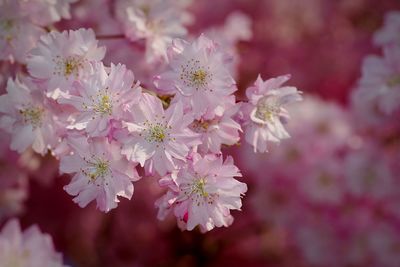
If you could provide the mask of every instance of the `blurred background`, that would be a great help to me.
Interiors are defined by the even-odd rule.
[[[19,216],[24,228],[32,224],[37,224],[54,238],[56,249],[64,254],[64,261],[71,266],[122,266],[183,266],[350,267],[400,267],[400,126],[398,114],[378,124],[372,124],[358,116],[360,112],[352,102],[353,93],[360,78],[363,59],[370,54],[382,54],[381,49],[372,45],[372,36],[384,23],[385,14],[392,10],[400,10],[400,2],[396,0],[300,0],[202,0],[188,3],[187,10],[192,16],[189,32],[193,37],[203,32],[218,36],[220,29],[239,34],[233,45],[237,62],[236,77],[239,87],[238,98],[243,100],[245,89],[253,83],[259,74],[265,79],[285,74],[292,74],[289,84],[304,92],[304,101],[290,107],[291,117],[287,127],[292,138],[272,147],[267,154],[254,154],[252,148],[244,143],[223,151],[233,156],[243,175],[240,180],[248,184],[248,191],[243,199],[242,211],[233,213],[235,220],[232,226],[202,234],[198,230],[182,232],[177,228],[175,217],[159,222],[153,202],[163,194],[154,177],[146,177],[135,184],[135,192],[131,201],[122,200],[117,208],[106,214],[96,210],[93,203],[83,210],[71,201],[71,197],[62,189],[71,178],[58,175],[58,162],[49,155],[44,158],[29,152],[20,156],[8,150],[9,137],[1,132],[0,183],[0,221],[2,225],[10,216]],[[55,25],[59,29],[90,27],[100,34],[119,34],[113,24],[113,1],[93,1],[81,0],[71,6],[72,19]],[[151,88],[136,46],[125,40],[103,39],[102,44],[107,46],[106,62],[120,62],[127,65],[144,85]],[[245,17],[246,24],[227,25],[229,16],[238,12]],[[97,15],[88,16],[95,9]]]

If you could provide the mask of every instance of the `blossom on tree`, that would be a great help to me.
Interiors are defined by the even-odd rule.
[[[169,210],[173,210],[174,214],[177,218],[181,229],[192,230],[199,224],[201,231],[208,231],[216,227],[229,226],[234,220],[229,210],[240,210],[242,204],[241,198],[247,190],[246,184],[238,181],[233,177],[242,177],[239,169],[235,166],[230,156],[224,162],[221,156],[210,154],[203,157],[198,154],[194,154],[191,162],[183,167],[178,171],[164,177],[160,181],[160,185],[167,187],[169,190],[166,195],[155,203],[159,208],[159,219],[164,219]]]
[[[67,127],[71,129],[84,130],[92,137],[101,136],[106,136],[109,132],[112,122],[120,120],[132,105],[136,105],[140,99],[141,93],[139,85],[134,83],[134,74],[124,66],[120,64],[116,65],[112,64],[108,74],[106,69],[102,63],[98,63],[93,66],[92,73],[84,80],[74,85],[75,90],[75,94],[70,94],[62,93],[58,100],[59,103],[71,105],[78,111],[71,115],[71,124]]]
[[[5,1],[0,3],[0,60],[10,60],[11,62],[16,61],[23,63],[25,63],[28,52],[33,48],[34,48],[40,36],[45,33],[45,30],[33,24],[32,23],[27,15],[21,8],[18,1]]]
[[[284,106],[293,102],[300,101],[302,98],[299,91],[295,87],[287,86],[282,86],[282,84],[289,80],[290,76],[286,75],[264,81],[262,79],[259,75],[254,85],[246,89],[246,94],[249,102],[243,104],[244,123],[243,124],[245,128],[245,140],[254,147],[254,152],[267,152],[267,142],[279,142],[283,139],[289,138],[289,135],[283,125],[290,116]]]
[[[198,147],[198,151],[205,153],[209,151],[213,153],[220,153],[222,145],[233,145],[240,140],[239,132],[243,131],[242,130],[240,124],[233,118],[239,110],[240,106],[231,101],[233,98],[225,101],[222,115],[216,114],[210,117],[206,116],[203,116],[199,119],[195,120],[191,123],[189,127],[195,132],[201,134],[201,143]]]
[[[400,46],[389,46],[384,48],[384,56],[382,57],[372,55],[365,57],[362,67],[362,76],[359,81],[358,88],[359,93],[354,93],[363,99],[356,100],[364,103],[363,106],[367,106],[366,102],[371,101],[378,110],[380,112],[386,115],[390,115],[400,108]]]
[[[42,95],[39,89],[35,88],[33,84],[27,85],[17,80],[9,79],[7,85],[7,94],[0,95],[0,128],[10,133],[12,137],[10,148],[21,153],[31,146],[35,152],[45,155],[48,149],[53,147],[56,143],[57,138],[56,131],[56,119],[53,114],[46,104],[46,100]]]
[[[62,263],[62,255],[56,252],[50,235],[41,232],[37,225],[34,225],[22,232],[19,222],[14,218],[6,223],[0,233],[0,260],[1,266],[27,266],[31,267],[42,266],[60,267],[67,266]]]
[[[185,162],[190,149],[194,146],[200,143],[199,135],[187,128],[192,121],[192,117],[188,114],[184,116],[182,104],[179,102],[170,106],[165,112],[160,101],[157,97],[144,93],[138,106],[132,110],[134,118],[132,121],[127,121],[123,122],[123,126],[127,129],[128,134],[122,134],[118,139],[123,145],[122,150],[122,154],[126,155],[127,159],[136,162],[145,167],[150,174],[155,171],[160,175],[164,175],[169,171],[176,169],[178,162]]]
[[[37,79],[41,82],[46,82],[47,91],[52,94],[57,90],[64,92],[71,90],[72,83],[81,79],[91,70],[91,63],[101,61],[105,54],[105,47],[98,47],[93,30],[89,29],[81,29],[74,31],[64,31],[60,33],[53,31],[41,37],[36,48],[31,51],[27,61],[27,67],[31,76]],[[54,94],[52,98],[57,98],[58,94]]]
[[[70,10],[70,5],[79,0],[32,0],[28,1],[22,0],[17,0],[21,6],[21,9],[27,14],[28,14],[33,23],[42,26],[46,26],[52,23],[60,21],[62,19],[71,19]]]
[[[135,41],[145,40],[146,46],[146,60],[150,63],[160,59],[165,60],[167,59],[167,49],[173,38],[183,37],[187,31],[184,26],[185,19],[186,15],[184,10],[177,4],[175,0],[120,0],[116,2],[116,11],[117,17],[123,26],[125,34],[130,40]]]
[[[400,38],[399,34],[400,30],[400,12],[398,11],[390,11],[385,15],[384,26],[376,32],[375,33],[373,37],[374,44],[381,46],[388,45],[395,45],[399,46],[400,44]]]
[[[72,149],[71,155],[62,156],[60,162],[60,172],[74,175],[70,183],[64,187],[68,194],[76,197],[72,200],[81,207],[86,207],[91,201],[96,200],[97,206],[102,212],[109,212],[111,209],[116,208],[119,201],[118,197],[123,197],[131,200],[134,190],[132,182],[139,180],[140,178],[135,168],[135,164],[126,160],[121,153],[120,145],[113,141],[110,144],[106,138],[96,138],[88,141],[85,137],[80,137],[76,138],[70,138],[68,142]]]
[[[159,90],[177,94],[178,98],[185,103],[185,107],[187,106],[191,107],[196,119],[198,119],[204,114],[210,111],[213,111],[220,105],[221,99],[232,94],[237,90],[236,84],[229,71],[225,66],[231,59],[217,44],[203,35],[202,35],[191,43],[185,41],[180,39],[174,39],[168,53],[169,69],[165,72],[155,77],[154,83]]]

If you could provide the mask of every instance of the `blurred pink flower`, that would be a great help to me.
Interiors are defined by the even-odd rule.
[[[62,255],[56,252],[51,238],[49,235],[41,232],[37,225],[34,225],[22,232],[19,223],[16,219],[12,219],[5,225],[0,233],[0,261],[3,266],[21,266],[32,267],[43,266],[60,267],[67,266],[62,263]]]
[[[25,63],[27,54],[36,44],[42,34],[45,34],[45,30],[33,24],[22,10],[17,1],[5,1],[0,3],[0,60],[9,60],[12,62],[15,60],[22,63]]]
[[[396,10],[397,11],[389,11],[385,16],[384,23],[383,27],[376,31],[373,37],[373,41],[375,45],[381,46],[390,45],[395,45],[400,46],[400,38],[399,34],[400,30],[400,12]]]
[[[147,63],[158,61],[163,61],[167,59],[167,48],[170,44],[173,38],[182,37],[186,35],[187,31],[184,25],[187,14],[175,0],[120,0],[116,2],[116,11],[117,19],[122,23],[126,36],[133,41],[145,40],[146,44],[146,55]]]

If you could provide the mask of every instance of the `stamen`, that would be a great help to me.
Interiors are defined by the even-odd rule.
[[[257,104],[257,109],[255,115],[258,118],[266,122],[267,121],[271,121],[273,118],[278,116],[280,112],[280,106],[277,102],[275,98],[270,96],[267,96],[260,99]]]
[[[392,88],[393,87],[400,85],[400,75],[394,75],[387,81],[387,85]]]
[[[158,122],[154,123],[147,121],[146,120],[143,124],[146,128],[146,130],[141,134],[139,135],[144,135],[144,138],[147,142],[152,143],[157,143],[161,144],[162,143],[166,140],[172,141],[175,139],[170,137],[170,135],[169,131],[171,128],[171,126],[167,126],[166,123],[164,123]]]
[[[71,77],[69,76],[74,75],[76,78],[79,74],[79,70],[83,68],[85,61],[83,57],[75,55],[64,58],[59,57],[61,56],[56,56],[53,60],[56,64],[55,70],[53,74],[66,77]]]
[[[84,169],[81,170],[84,175],[88,178],[89,178],[90,182],[98,184],[104,182],[107,177],[108,176],[112,174],[110,169],[109,166],[110,162],[101,158],[95,157],[97,156],[92,155],[91,160],[87,160],[85,157],[84,160],[88,165],[88,168],[84,170]],[[99,179],[100,177],[100,181],[98,181]]]
[[[44,111],[43,108],[39,107],[30,107],[28,108],[19,110],[19,113],[22,115],[24,123],[28,123],[32,125],[34,129],[40,126],[41,126],[42,120],[42,116]]]
[[[211,68],[202,66],[202,65],[199,60],[196,60],[192,59],[188,61],[186,65],[182,65],[181,67],[182,71],[180,77],[181,81],[187,86],[194,88],[197,90],[202,89],[206,89],[206,87],[210,82],[212,79],[212,74],[210,73],[210,69]]]

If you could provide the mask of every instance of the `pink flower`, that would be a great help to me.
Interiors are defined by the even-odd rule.
[[[154,169],[158,174],[162,175],[177,168],[177,162],[185,162],[190,148],[200,143],[199,136],[190,130],[188,126],[192,121],[191,115],[184,115],[182,105],[180,102],[170,106],[165,112],[160,101],[157,97],[144,93],[137,109],[132,110],[134,118],[133,122],[124,122],[123,126],[127,128],[129,135],[119,137],[119,141],[123,143],[122,152],[129,160],[140,163],[142,167],[146,164],[146,170],[152,174]]]
[[[221,116],[215,115],[210,118],[204,116],[197,120],[193,121],[189,127],[195,132],[201,134],[201,143],[198,147],[199,151],[206,153],[209,151],[213,153],[219,153],[223,144],[228,146],[233,145],[240,140],[239,134],[242,130],[240,124],[233,119],[240,107],[240,105],[228,100],[227,99],[224,107],[224,111]]]
[[[226,63],[230,60],[225,52],[212,41],[203,35],[191,43],[179,39],[175,39],[170,47],[168,56],[169,62],[169,70],[162,74],[156,77],[154,82],[157,88],[163,91],[168,91],[175,92],[186,103],[191,107],[197,119],[208,111],[213,111],[220,103],[223,98],[230,95],[237,90],[235,82],[231,76],[228,69],[225,68]]]
[[[390,11],[385,15],[384,26],[375,33],[374,36],[373,40],[374,44],[380,46],[389,45],[400,45],[400,38],[399,34],[400,30],[400,12],[398,11]]]
[[[244,124],[245,128],[245,140],[254,147],[254,152],[267,152],[267,142],[280,142],[281,139],[289,138],[289,135],[283,126],[284,122],[290,117],[284,106],[293,102],[302,100],[300,93],[296,88],[287,86],[281,87],[283,83],[287,81],[291,76],[287,75],[263,81],[259,75],[254,85],[254,86],[248,88],[246,92],[249,102],[243,105],[243,111],[245,116],[245,120]]]
[[[387,160],[384,156],[384,152],[376,148],[370,147],[369,148],[365,148],[356,152],[349,153],[345,159],[345,171],[346,177],[345,184],[350,194],[357,197],[364,198],[371,198],[376,200],[389,199],[395,195],[398,192],[395,180]]]
[[[222,156],[217,156],[210,154],[203,157],[196,153],[193,157],[193,161],[183,167],[177,172],[165,177],[160,180],[160,185],[169,187],[169,192],[155,204],[160,207],[159,219],[165,217],[167,211],[172,207],[175,215],[179,220],[181,229],[193,230],[199,224],[201,231],[208,231],[216,227],[228,226],[233,223],[233,218],[230,214],[230,210],[240,210],[242,204],[241,197],[247,190],[247,185],[238,181],[233,177],[241,177],[239,170],[233,163],[233,159],[229,156],[223,163]]]
[[[160,59],[165,60],[167,59],[167,48],[170,44],[173,38],[183,37],[187,31],[183,25],[185,21],[186,12],[173,0],[119,0],[116,4],[116,13],[119,20],[123,25],[126,36],[132,41],[136,41],[144,39],[146,43],[146,58],[148,63],[153,62]]]
[[[67,266],[62,263],[62,255],[55,251],[51,236],[48,235],[41,232],[37,225],[34,225],[30,227],[23,232],[21,230],[19,222],[15,219],[14,219],[7,222],[0,233],[0,258],[1,266],[24,266],[28,267],[45,266],[58,267]]]
[[[7,84],[7,94],[0,96],[0,119],[0,128],[12,134],[12,141],[10,146],[12,150],[15,150],[21,153],[31,146],[34,151],[43,155],[56,144],[57,137],[56,134],[56,121],[51,109],[46,105],[47,101],[41,94],[39,90],[35,88],[33,84],[30,84],[29,87],[17,80],[15,82],[10,78]]]
[[[70,4],[79,1],[77,0],[31,0],[27,1],[23,0],[16,0],[20,3],[22,10],[27,14],[28,14],[33,23],[43,26],[47,26],[62,19],[71,19],[70,10]]]
[[[16,60],[22,63],[25,63],[28,51],[34,48],[40,36],[46,32],[41,28],[33,24],[21,9],[17,1],[6,1],[4,2],[0,2],[0,60],[9,60],[12,62]]]
[[[63,188],[70,194],[76,197],[72,200],[81,207],[86,207],[89,202],[96,200],[98,208],[102,211],[107,212],[116,207],[119,201],[118,196],[131,199],[134,189],[132,182],[140,179],[135,168],[135,164],[130,163],[121,155],[120,146],[115,142],[108,143],[107,139],[103,138],[98,139],[94,139],[88,142],[85,138],[82,137],[78,138],[73,138],[69,139],[69,145],[73,148],[73,152],[69,155],[61,157],[60,166],[60,172],[65,173],[74,174],[70,183]]]
[[[363,63],[362,70],[362,76],[359,82],[359,87],[360,93],[355,92],[359,97],[363,97],[365,99],[359,101],[364,102],[373,101],[378,109],[385,114],[389,115],[399,109],[400,105],[400,47],[394,46],[389,46],[384,48],[384,57],[372,56],[366,57]]]
[[[75,107],[77,112],[71,116],[72,122],[67,128],[81,130],[85,130],[91,137],[102,136],[106,136],[109,132],[112,120],[120,120],[130,107],[138,103],[140,99],[141,91],[139,85],[134,83],[134,76],[132,72],[127,70],[125,66],[120,64],[117,65],[111,64],[109,75],[102,63],[94,64],[92,73],[84,80],[74,85],[76,89],[76,95],[61,93],[58,102],[62,104],[69,104]]]
[[[90,63],[102,60],[105,54],[105,47],[98,47],[94,32],[90,29],[80,29],[75,31],[65,31],[61,33],[55,32],[50,32],[49,34],[42,36],[36,48],[32,50],[27,62],[27,67],[30,74],[41,81],[47,82],[47,92],[52,93],[58,89],[62,91],[70,91],[73,82],[81,80],[91,68]],[[52,97],[57,99],[57,93]]]

